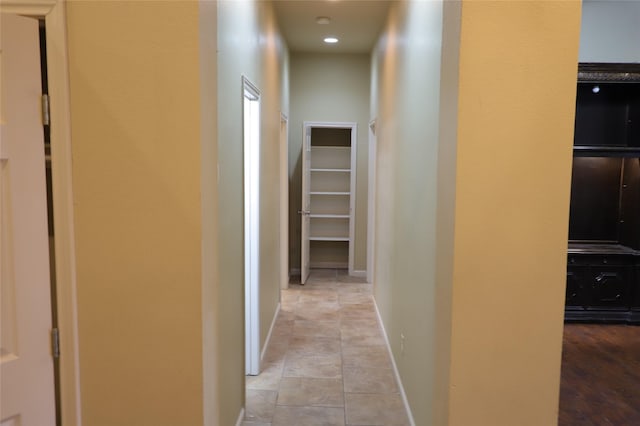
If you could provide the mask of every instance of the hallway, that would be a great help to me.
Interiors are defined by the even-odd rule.
[[[283,291],[281,309],[273,329],[271,340],[264,357],[262,372],[259,376],[247,378],[246,420],[242,426],[387,425],[401,426],[409,424],[380,325],[378,321],[372,296],[372,285],[348,276],[344,270],[313,270],[305,286],[293,285]]]

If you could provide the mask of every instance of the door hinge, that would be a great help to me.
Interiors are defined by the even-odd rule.
[[[50,107],[49,98],[48,94],[43,94],[41,99],[42,105],[42,115],[43,125],[50,125]]]
[[[59,331],[57,328],[53,328],[51,331],[52,347],[52,355],[54,359],[58,359],[60,356],[59,335]]]

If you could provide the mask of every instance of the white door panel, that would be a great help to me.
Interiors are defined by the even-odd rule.
[[[40,107],[41,91],[38,26],[38,20],[2,13],[0,29],[0,100],[0,298],[2,329],[0,348],[0,421],[2,425],[55,425],[55,406],[53,360],[51,354],[51,305],[47,221],[44,146]]]
[[[302,191],[301,226],[301,284],[305,284],[310,272],[310,197],[311,143],[311,127],[305,127],[302,154],[303,167],[302,168]]]

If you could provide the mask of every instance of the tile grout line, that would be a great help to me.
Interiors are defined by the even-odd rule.
[[[278,379],[274,411],[271,421],[272,426],[275,419],[275,411],[278,407],[301,408],[309,409],[318,408],[324,408],[343,409],[343,417],[344,425],[348,426],[347,415],[345,369],[345,342],[343,332],[344,319],[343,310],[348,306],[362,304],[360,303],[342,303],[340,290],[348,281],[340,283],[337,269],[324,279],[320,278],[315,285],[296,290],[295,297],[291,298],[292,302],[286,302],[287,311],[282,309],[277,314],[278,319],[291,316],[292,325],[285,334],[287,344],[282,356],[282,367],[278,374]],[[322,300],[314,300],[313,293],[303,304],[303,294],[304,290],[327,290],[333,299],[333,292],[336,298],[338,307],[336,320],[332,320],[338,328],[340,369],[341,373],[340,378],[342,393],[342,407],[335,405],[300,405],[278,404],[279,397],[282,390],[283,382],[287,377],[285,377],[286,365],[292,355],[291,348],[291,340],[294,336],[294,330],[298,314],[305,303],[318,302]],[[375,319],[378,329],[382,331],[388,350],[388,344],[384,329],[381,325],[380,319],[375,300],[371,298],[377,315]],[[322,331],[317,329],[309,336],[315,339],[325,338],[331,340],[329,336],[322,336]],[[309,320],[316,325],[324,320],[322,318]],[[353,302],[347,293],[344,300]],[[313,379],[313,377],[300,376],[299,379]]]

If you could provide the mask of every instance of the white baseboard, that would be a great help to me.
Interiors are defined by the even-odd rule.
[[[367,276],[367,271],[365,270],[354,270],[353,272],[352,270],[351,276],[361,278],[366,278]]]
[[[404,389],[402,382],[391,348],[384,324],[381,317],[377,304],[374,298],[374,304],[376,311],[377,316],[388,351],[389,355],[400,392],[409,420],[411,426],[416,426]]]
[[[311,268],[328,269],[347,269],[348,265],[345,263],[320,262],[311,264]],[[356,277],[363,278],[367,277],[367,270],[353,270],[350,275]],[[296,268],[290,270],[290,277],[300,276],[301,270]]]
[[[238,418],[236,422],[235,426],[241,426],[244,420],[245,409],[243,408],[241,408]]]
[[[323,269],[347,269],[348,267],[348,263],[344,262],[310,262],[310,268]]]
[[[281,307],[280,303],[277,304],[276,310],[274,315],[263,347],[261,351],[260,362],[262,365],[262,361],[265,355],[266,349],[267,349],[271,339],[272,333],[274,327]]]

